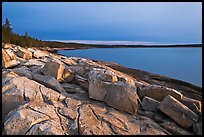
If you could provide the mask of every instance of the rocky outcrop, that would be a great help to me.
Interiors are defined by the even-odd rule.
[[[35,48],[23,48],[19,46],[8,44],[4,44],[2,50],[2,64],[4,64],[2,71],[2,117],[3,121],[2,134],[11,135],[172,135],[187,135],[202,134],[202,106],[201,101],[194,98],[189,97],[183,95],[183,91],[165,86],[160,83],[156,86],[147,80],[145,75],[143,79],[131,76],[89,59],[74,57],[67,57],[51,53]],[[17,64],[11,62],[17,62]]]
[[[27,59],[28,60],[32,58],[32,52],[30,52],[30,51],[23,48],[18,48],[16,54],[17,56],[23,58],[23,59]]]
[[[116,111],[117,110],[109,109],[103,109],[102,110],[100,106],[94,106],[91,104],[87,104],[89,105],[84,105],[80,107],[79,112],[79,133],[83,135],[83,134],[88,135],[86,134],[103,135],[131,135],[131,134],[138,135],[165,135],[170,133],[166,131],[166,130],[162,128],[157,124],[149,118],[140,116],[134,118],[130,115],[125,115]]]
[[[11,135],[64,135],[65,133],[64,129],[63,128],[60,123],[61,120],[56,111],[54,106],[47,104],[43,102],[30,102],[24,105],[23,105],[17,109],[12,111],[8,114],[8,118],[6,118],[5,125],[4,129],[5,127],[6,134]],[[66,118],[62,119],[65,120],[62,122],[67,122]]]
[[[149,86],[143,87],[138,89],[138,94],[141,99],[142,99],[146,96],[150,97],[158,101],[162,101],[163,99],[169,95],[170,95],[175,98],[180,102],[187,106],[189,108],[193,111],[198,114],[199,113],[201,112],[201,101],[196,100],[185,96],[181,93],[178,91],[174,89],[162,86],[155,85],[151,85]]]
[[[14,75],[14,78],[7,79],[6,83],[3,85],[2,90],[2,113],[5,115],[10,111],[18,106],[23,104],[27,102],[27,101],[36,100],[42,101],[43,99],[50,100],[60,100],[60,98],[63,98],[63,95],[61,95],[57,92],[45,87],[45,86],[40,84],[35,81],[29,79],[25,77],[15,77]],[[15,74],[10,74],[13,75]],[[7,75],[9,75],[8,73]]]

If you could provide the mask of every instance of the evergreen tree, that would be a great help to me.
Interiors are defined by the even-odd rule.
[[[28,33],[26,31],[25,36],[26,37],[28,37]]]
[[[12,31],[12,30],[10,22],[8,19],[9,18],[6,18],[5,25],[4,25],[6,29],[8,29],[11,33]]]
[[[9,20],[8,19],[7,17],[5,23],[2,27],[2,41],[6,43],[10,43],[11,41],[11,37],[13,32],[12,31],[11,25]]]

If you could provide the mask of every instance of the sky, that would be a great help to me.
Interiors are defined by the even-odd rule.
[[[92,40],[115,41],[144,41],[149,42],[172,43],[202,43],[202,2],[126,2],[2,2],[2,23],[4,23],[7,17],[10,21],[14,32],[21,34],[25,34],[25,32],[34,37],[44,40]]]

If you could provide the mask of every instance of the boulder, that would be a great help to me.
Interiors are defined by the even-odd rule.
[[[136,87],[132,85],[133,84],[128,82],[130,81],[117,81],[116,76],[114,73],[109,71],[110,70],[100,69],[96,69],[94,68],[89,74],[89,97],[93,99],[103,101],[107,103],[110,106],[117,109],[133,114],[137,114],[136,113],[139,108],[139,104],[138,102],[139,98],[136,92]],[[129,78],[127,78],[122,79],[125,80]],[[110,74],[112,73],[112,78]],[[105,75],[107,74],[108,76]]]
[[[45,63],[45,64],[41,71],[44,75],[51,76],[55,78],[60,82],[69,82],[73,81],[74,77],[74,75],[70,69],[66,68],[66,66],[57,62],[52,61],[50,62]]]
[[[39,65],[43,66],[45,63],[36,59],[29,59],[31,60],[27,60],[24,64],[24,66],[30,66],[28,67],[33,66],[39,66]]]
[[[62,62],[69,66],[73,66],[78,64],[78,63],[75,58],[77,57],[70,57],[64,60],[62,60]]]
[[[52,89],[55,90],[59,91],[60,93],[65,92],[65,90],[55,78],[50,76],[46,76],[38,74],[33,74],[32,77],[32,79],[46,86],[47,87]]]
[[[45,52],[40,50],[36,50],[33,52],[33,56],[36,58],[43,58],[47,56],[49,54]]]
[[[22,58],[28,60],[32,58],[32,52],[23,48],[19,48],[16,54],[17,56]]]
[[[158,107],[160,102],[156,100],[149,97],[145,96],[142,101],[142,108],[145,110],[152,111],[156,111],[154,112],[158,111]]]
[[[159,106],[159,109],[164,113],[174,120],[177,123],[183,127],[188,128],[192,126],[193,124],[197,122],[199,117],[198,116],[197,114],[196,114],[186,106],[184,105],[180,102],[170,95],[169,95],[164,99],[162,100]]]
[[[12,44],[3,44],[2,46],[6,49],[13,49],[13,48]]]
[[[20,64],[20,62],[14,59],[11,58],[14,58],[9,56],[9,54],[5,51],[7,50],[2,49],[2,67],[5,68],[10,68],[16,66]]]
[[[174,122],[172,121],[173,122],[166,121],[164,123],[163,121],[160,125],[165,129],[174,135],[193,135],[191,132],[181,127]]]
[[[170,95],[177,99],[177,100],[181,100],[181,99],[183,95],[179,92],[174,89],[173,89],[166,87],[155,85],[150,85],[152,86],[148,86],[141,89],[139,89],[138,93],[138,97],[139,95],[140,99],[142,99],[146,96],[150,97],[158,101],[162,101],[166,96]]]

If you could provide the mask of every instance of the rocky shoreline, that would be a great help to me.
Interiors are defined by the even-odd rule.
[[[102,135],[113,135],[115,134],[124,135],[128,134],[133,135],[202,135],[202,88],[188,83],[138,70],[128,68],[112,63],[91,60],[83,58],[62,56],[35,48],[24,48],[10,44],[2,44],[2,117],[3,121],[2,134],[7,135],[87,135],[91,134]]]

